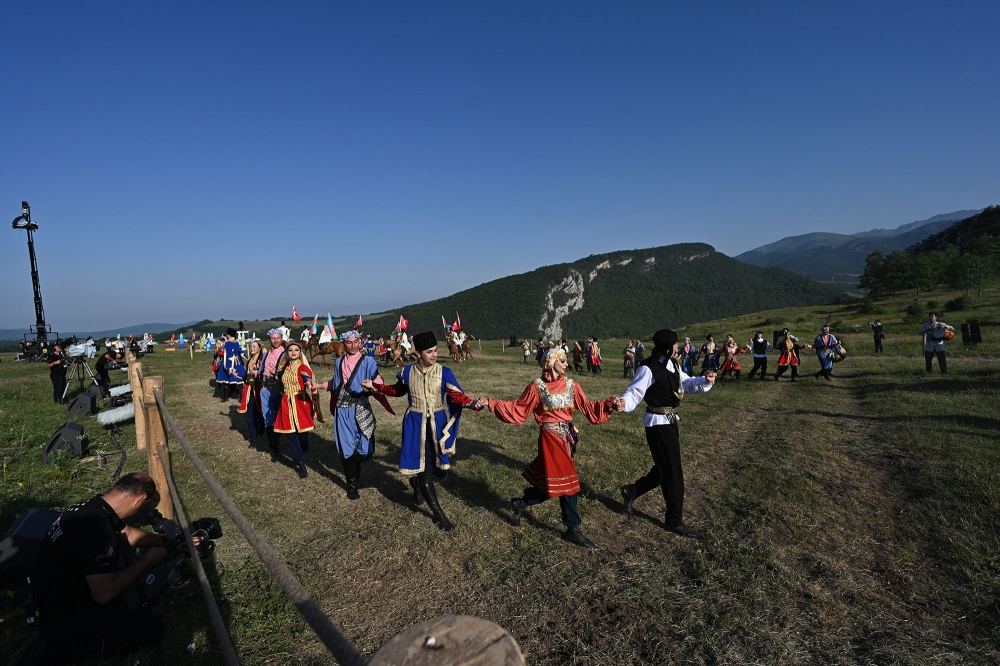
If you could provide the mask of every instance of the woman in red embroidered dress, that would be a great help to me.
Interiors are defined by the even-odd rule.
[[[599,401],[590,401],[578,383],[564,376],[568,366],[566,352],[555,346],[546,354],[542,376],[528,385],[520,397],[513,401],[488,400],[488,408],[503,422],[518,424],[523,423],[533,414],[540,427],[537,456],[522,473],[531,486],[525,490],[523,497],[511,499],[514,525],[519,525],[521,516],[528,507],[558,496],[560,502],[563,521],[567,528],[566,539],[587,549],[596,547],[580,530],[581,519],[577,510],[577,497],[580,491],[580,483],[574,463],[578,432],[572,423],[575,409],[581,411],[592,424],[604,423],[615,409],[615,397]]]
[[[304,462],[304,452],[308,450],[308,433],[314,429],[313,410],[313,403],[310,396],[314,374],[303,355],[301,344],[297,341],[290,341],[286,347],[286,361],[283,367],[279,369],[283,390],[278,411],[273,428],[275,433],[284,433],[289,435],[288,448],[294,467],[301,478],[306,478],[307,472]]]
[[[736,380],[740,379],[741,367],[737,356],[746,351],[738,345],[730,333],[723,348],[724,354],[724,361],[720,369],[719,378],[724,379],[731,374]]]
[[[253,337],[248,343],[249,356],[246,363],[246,373],[240,403],[237,412],[241,414],[247,414],[247,426],[252,445],[252,438],[258,434],[264,432],[264,425],[259,392],[261,387],[260,366],[264,356],[263,348],[259,339]]]

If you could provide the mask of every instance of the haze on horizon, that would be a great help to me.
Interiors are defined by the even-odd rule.
[[[4,159],[0,163],[0,217],[9,222],[27,199],[40,226],[35,236],[46,316],[56,330],[97,330],[138,323],[273,316],[297,305],[302,315],[372,312],[443,296],[496,278],[598,253],[684,242],[707,242],[731,256],[792,234],[890,228],[946,212],[995,204],[1000,180],[997,68],[993,45],[1000,7],[996,2],[682,5],[640,3],[557,2],[338,3],[129,4],[104,9],[70,2],[3,4],[0,19],[8,33],[0,44]],[[6,227],[0,238],[0,328],[20,328],[34,322],[25,234]]]

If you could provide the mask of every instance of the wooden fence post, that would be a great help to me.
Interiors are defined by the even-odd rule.
[[[169,486],[166,477],[165,466],[169,464],[169,458],[165,425],[154,396],[154,391],[163,391],[163,378],[159,376],[142,378],[142,393],[144,405],[147,447],[147,456],[149,471],[160,494],[160,502],[157,508],[165,518],[173,519],[174,515]]]
[[[469,616],[443,616],[414,626],[396,635],[378,650],[370,661],[368,666],[395,666],[399,664],[410,666],[524,666],[525,660],[515,639],[499,625],[483,619]]]
[[[136,438],[136,444],[138,451],[147,449],[145,409],[142,381],[143,379],[141,362],[135,360],[135,355],[130,353],[128,361],[128,373],[129,383],[132,389]]]

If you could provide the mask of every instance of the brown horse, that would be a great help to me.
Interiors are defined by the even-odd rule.
[[[449,337],[447,341],[450,356],[453,362],[462,362],[463,350],[456,343],[453,338]]]
[[[416,352],[412,351],[407,354],[404,348],[402,348],[396,340],[390,340],[386,343],[391,355],[393,365],[397,367],[401,367],[407,363],[415,362],[417,360],[418,356]]]
[[[473,358],[471,341],[474,339],[472,336],[467,337],[462,346],[463,360],[469,360]]]
[[[326,361],[326,356],[332,354],[336,359],[345,354],[344,347],[340,341],[332,340],[321,345],[318,336],[311,337],[307,346],[307,352],[311,363],[315,362],[315,357],[320,356],[322,365],[332,365]]]

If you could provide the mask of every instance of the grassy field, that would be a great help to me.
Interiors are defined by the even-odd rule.
[[[507,500],[523,489],[520,471],[535,454],[537,427],[504,425],[487,413],[464,415],[455,466],[438,494],[458,529],[446,535],[433,527],[426,509],[409,503],[409,488],[396,471],[400,419],[378,411],[377,456],[366,464],[361,501],[347,502],[328,426],[313,435],[304,482],[287,466],[270,463],[263,441],[247,442],[233,403],[212,398],[207,357],[158,352],[143,359],[145,374],[163,374],[167,403],[187,436],[242,510],[269,539],[330,616],[361,649],[370,653],[400,630],[439,614],[471,614],[495,621],[514,634],[531,664],[736,663],[996,663],[1000,658],[1000,350],[1000,298],[995,290],[971,299],[972,306],[941,318],[955,325],[972,317],[982,322],[985,343],[967,349],[951,344],[948,375],[924,374],[918,331],[930,299],[940,306],[957,294],[921,295],[911,315],[912,294],[874,304],[875,313],[848,307],[778,310],[694,326],[682,331],[698,341],[706,332],[746,339],[755,330],[788,327],[807,340],[828,320],[851,351],[830,382],[812,379],[816,358],[807,352],[800,382],[729,382],[684,402],[681,435],[687,485],[686,518],[707,535],[696,543],[663,531],[663,500],[654,492],[637,502],[638,517],[625,519],[617,488],[649,469],[639,413],[616,416],[604,426],[583,425],[577,464],[585,487],[581,507],[585,531],[603,549],[586,552],[563,541],[557,503],[536,506],[520,527],[512,527]],[[68,462],[42,466],[40,448],[64,418],[52,401],[44,367],[0,362],[0,454],[3,460],[0,525],[4,530],[28,505],[62,506],[105,488],[111,470]],[[326,663],[330,660],[234,528],[225,519],[212,576],[238,652],[247,664]],[[168,622],[167,663],[218,663],[197,589],[192,585],[174,593],[162,610]],[[534,365],[522,365],[519,350],[500,351],[500,342],[485,342],[477,360],[453,366],[469,394],[513,399],[538,372]],[[175,449],[172,467],[189,516],[222,515],[184,456]],[[605,374],[579,380],[592,399],[619,393],[628,381],[621,378],[618,341],[604,341]],[[0,654],[8,654],[25,633],[15,614],[0,623]],[[873,357],[867,321],[877,316],[887,325],[886,354]],[[104,433],[88,418],[87,433],[100,441]],[[127,470],[143,468],[142,457],[130,455]]]

